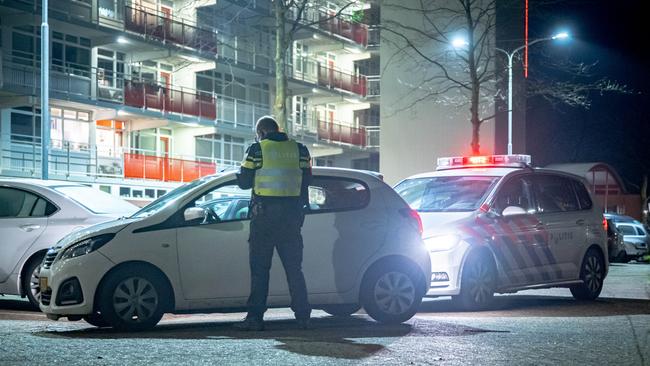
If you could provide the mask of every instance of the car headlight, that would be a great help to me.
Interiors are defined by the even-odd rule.
[[[72,245],[63,251],[63,253],[59,256],[58,260],[68,259],[78,257],[89,253],[98,249],[107,243],[114,238],[115,234],[111,233],[112,234],[104,234],[82,240]]]
[[[425,244],[430,252],[442,251],[449,250],[455,247],[460,241],[460,237],[455,234],[447,234],[445,235],[434,236],[423,240]]]

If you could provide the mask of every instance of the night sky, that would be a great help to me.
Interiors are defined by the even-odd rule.
[[[623,178],[629,191],[638,192],[644,174],[650,175],[650,129],[648,116],[650,107],[650,72],[647,67],[649,63],[642,54],[650,50],[648,19],[641,5],[642,1],[608,1],[596,0],[582,1],[568,0],[545,6],[541,9],[531,9],[531,37],[542,36],[541,32],[566,27],[574,37],[568,45],[547,45],[531,55],[530,74],[549,71],[536,64],[542,57],[539,53],[560,57],[569,57],[573,62],[598,63],[594,71],[594,78],[606,77],[626,85],[632,90],[632,94],[602,93],[591,93],[592,105],[588,110],[563,106],[554,107],[540,98],[528,99],[527,124],[527,150],[533,157],[534,164],[540,166],[554,163],[602,161],[612,165]],[[530,0],[531,7],[535,7],[536,0]]]

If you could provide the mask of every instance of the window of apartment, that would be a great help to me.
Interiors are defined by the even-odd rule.
[[[73,74],[85,77],[90,77],[91,59],[91,53],[90,49],[91,44],[90,39],[87,38],[64,34],[59,32],[52,32],[52,68],[59,71]]]
[[[98,155],[106,157],[120,157],[124,144],[124,136],[125,122],[113,120],[98,120],[96,123],[96,143]]]
[[[294,48],[294,67],[296,72],[301,73],[307,73],[308,71],[306,63],[306,58],[308,54],[309,49],[307,45],[303,45],[302,43],[296,42]]]
[[[22,26],[18,27],[14,27],[11,34],[12,42],[12,62],[15,63],[25,65],[32,65],[40,60],[40,32],[37,28],[30,26]]]
[[[251,84],[249,88],[249,99],[252,103],[261,104],[267,106],[270,104],[270,100],[269,85],[268,83],[259,83],[257,84]]]
[[[295,96],[294,99],[294,124],[300,125],[302,126],[306,126],[308,121],[308,112],[307,110],[308,98],[299,96]]]
[[[131,152],[138,154],[153,156],[171,156],[172,152],[172,130],[161,128],[155,128],[151,129],[148,129],[130,132],[131,137],[130,142]]]
[[[88,150],[90,137],[90,113],[86,111],[79,111],[71,109],[66,109],[55,107],[50,108],[51,120],[51,127],[50,134],[52,146],[56,148],[65,148],[69,147],[72,150]]]
[[[123,6],[124,8],[124,0],[99,0],[98,4],[98,8],[99,16],[110,18],[117,20],[124,20]]]
[[[123,88],[124,74],[125,69],[124,67],[125,55],[124,53],[98,48],[97,63],[97,82],[100,87]]]
[[[113,193],[112,192],[112,187],[107,185],[99,185],[99,190],[100,190],[109,194]]]
[[[243,161],[246,144],[245,139],[228,135],[216,134],[211,134],[209,135],[197,136],[195,146],[196,156],[199,161],[204,161],[209,162],[216,161],[225,165],[236,165]]]
[[[18,107],[11,110],[10,131],[10,140],[13,142],[27,142],[40,143],[41,135],[41,126],[40,109],[35,110],[35,114],[30,107]]]
[[[229,74],[224,74],[224,84],[223,95],[234,98],[239,99],[246,100],[246,83],[243,78],[235,77]]]

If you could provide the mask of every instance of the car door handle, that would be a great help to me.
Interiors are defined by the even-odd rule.
[[[576,221],[576,225],[583,226],[585,224],[585,220],[583,219],[579,219]]]
[[[25,225],[21,225],[20,228],[21,229],[26,232],[30,232],[32,231],[40,228],[40,225],[31,224],[27,224]]]

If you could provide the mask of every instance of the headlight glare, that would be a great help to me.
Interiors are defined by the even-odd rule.
[[[65,249],[59,258],[59,260],[75,258],[89,253],[98,249],[110,241],[116,234],[103,234],[97,236],[85,239],[78,242]]]
[[[432,252],[449,250],[455,247],[460,241],[460,237],[455,234],[445,234],[447,235],[442,235],[430,237],[424,240],[426,246],[429,251]]]

